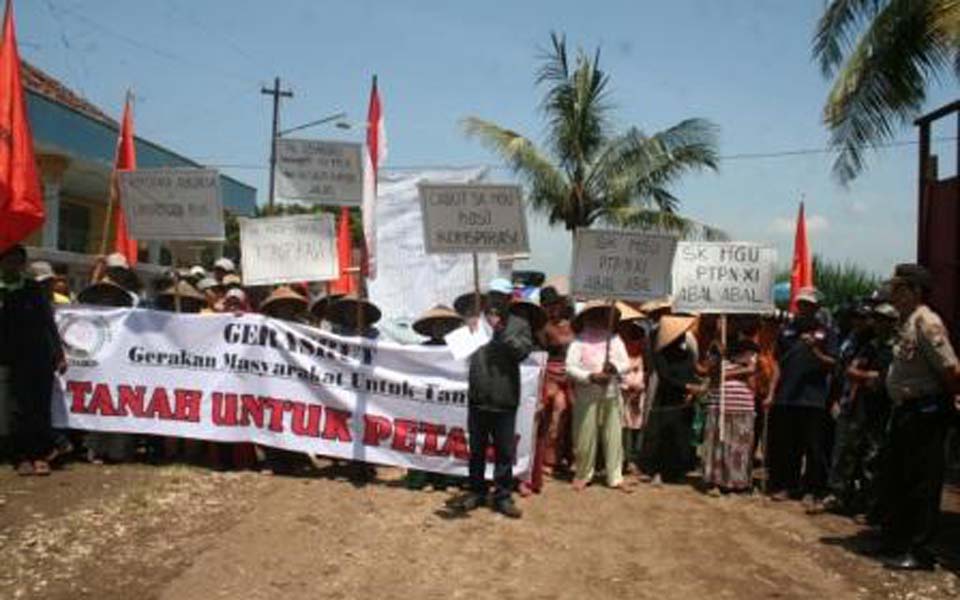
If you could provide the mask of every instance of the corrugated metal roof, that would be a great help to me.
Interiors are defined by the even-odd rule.
[[[73,109],[89,117],[117,128],[118,123],[98,107],[79,95],[55,78],[27,62],[22,60],[21,76],[24,87],[28,90]]]

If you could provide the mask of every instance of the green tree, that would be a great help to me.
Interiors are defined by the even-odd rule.
[[[817,254],[813,258],[814,280],[814,286],[820,295],[824,306],[832,309],[847,304],[851,304],[869,295],[880,287],[883,279],[859,265],[851,262],[832,262]],[[790,270],[786,269],[779,272],[777,276],[777,282],[790,282]]]
[[[823,118],[830,132],[830,144],[840,152],[834,164],[834,173],[844,184],[855,177],[864,169],[864,149],[893,138],[897,130],[916,116],[925,100],[928,82],[944,76],[955,78],[960,74],[960,0],[830,0],[819,20],[813,40],[813,53],[825,77],[834,79],[823,110]]]
[[[617,134],[611,120],[612,106],[609,100],[609,75],[601,69],[599,48],[592,57],[579,50],[572,64],[568,55],[565,37],[554,33],[536,79],[537,84],[546,88],[540,107],[547,121],[548,131],[545,148],[541,148],[520,133],[476,117],[467,117],[463,123],[467,135],[478,139],[499,155],[528,186],[531,206],[548,216],[551,226],[560,223],[570,232],[599,222],[624,227],[651,227],[691,233],[698,227],[678,214],[680,200],[670,192],[670,186],[686,173],[717,168],[717,127],[704,119],[687,119],[664,131],[648,136],[635,126]],[[710,228],[702,228],[707,237],[722,237],[721,233]]]

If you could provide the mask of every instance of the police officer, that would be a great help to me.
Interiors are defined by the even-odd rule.
[[[888,568],[903,570],[932,570],[935,561],[928,548],[937,529],[945,466],[945,437],[948,426],[949,407],[960,376],[960,365],[940,317],[923,303],[933,278],[926,269],[916,264],[897,265],[890,285],[892,302],[901,316],[892,361],[887,378],[887,388],[894,406],[890,427],[889,454],[885,477],[887,517],[883,525],[892,555],[885,563]]]

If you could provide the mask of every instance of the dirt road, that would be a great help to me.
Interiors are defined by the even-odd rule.
[[[195,468],[130,466],[103,468],[78,465],[47,479],[18,479],[4,471],[0,479],[0,598],[156,598],[182,600],[217,598],[321,598],[393,597],[448,598],[694,598],[956,598],[960,593],[956,556],[948,557],[948,567],[929,574],[894,574],[850,550],[861,528],[846,519],[826,515],[811,517],[797,504],[774,504],[756,497],[709,498],[686,486],[656,488],[641,486],[630,496],[595,486],[578,495],[562,482],[552,482],[541,497],[522,501],[525,519],[513,522],[484,509],[460,518],[444,508],[452,493],[408,491],[393,480],[360,487],[334,477],[267,477],[252,473],[221,474]],[[960,516],[947,514],[947,527],[956,527]],[[385,479],[396,479],[397,473],[382,469]]]

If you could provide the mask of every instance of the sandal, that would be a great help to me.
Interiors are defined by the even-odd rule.
[[[51,468],[48,462],[44,460],[35,460],[32,465],[34,474],[38,476],[49,476],[51,473]]]
[[[33,464],[29,461],[22,461],[16,466],[16,471],[19,476],[31,476],[35,474],[34,468]]]

